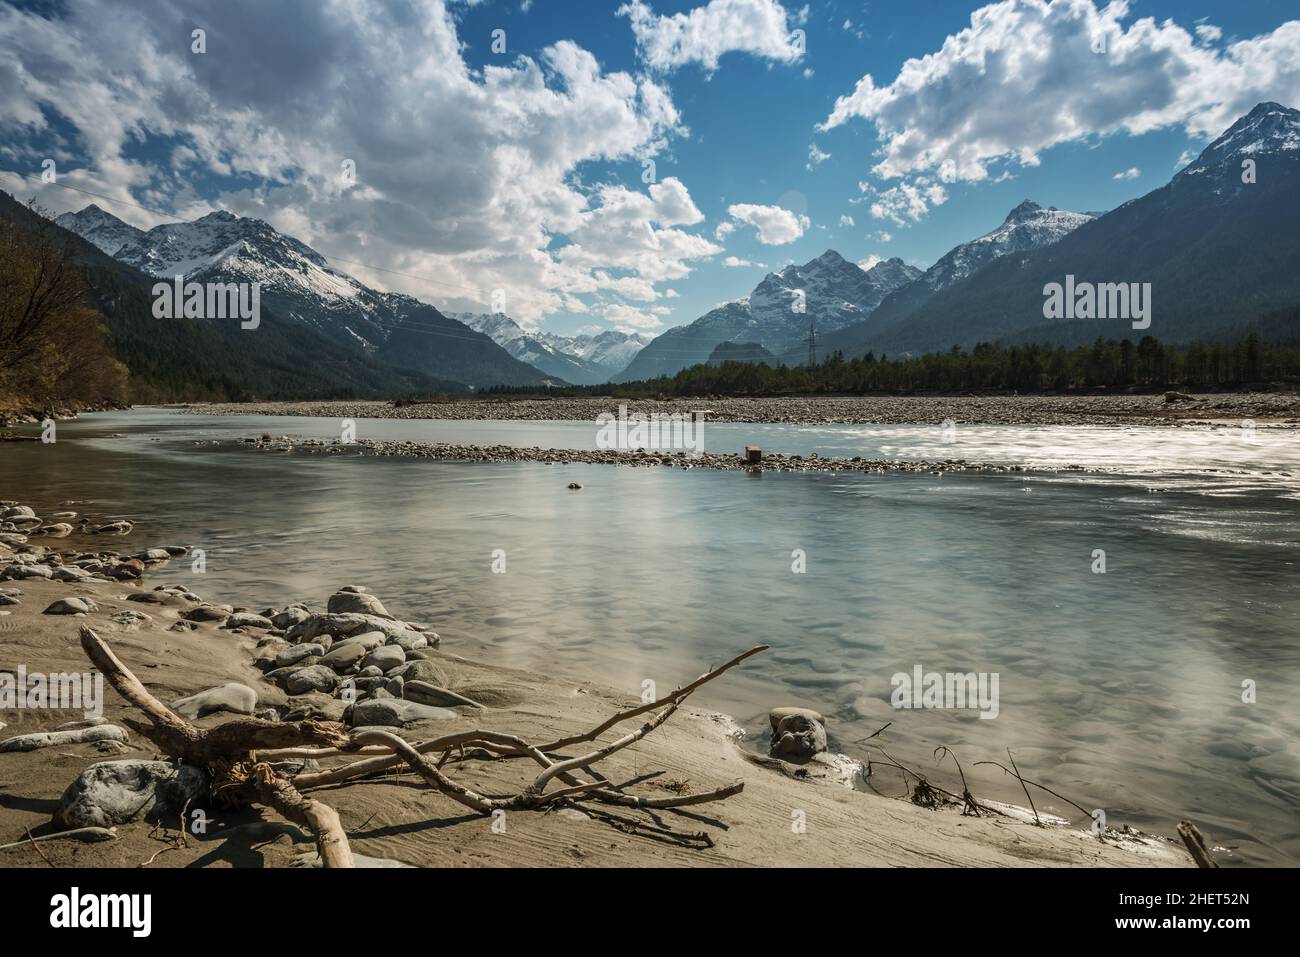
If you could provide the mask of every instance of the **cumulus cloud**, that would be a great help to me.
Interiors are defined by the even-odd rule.
[[[1136,167],[1132,167],[1116,173],[1111,178],[1115,180],[1132,180],[1138,178],[1141,174],[1141,170]]]
[[[806,215],[798,214],[779,206],[744,204],[735,204],[728,207],[728,214],[736,221],[753,226],[756,230],[758,241],[766,245],[781,245],[789,243],[801,237],[812,222]]]
[[[1192,33],[1172,20],[1139,19],[1126,26],[1130,5],[1118,0],[1100,8],[1091,0],[1007,0],[974,11],[969,27],[947,38],[938,51],[906,61],[894,81],[879,86],[870,74],[861,77],[852,93],[839,97],[821,129],[830,129],[860,118],[874,123],[882,149],[874,173],[890,179],[937,170],[944,180],[982,181],[995,160],[1035,166],[1039,153],[1057,144],[1121,132],[1135,134],[1179,125],[1194,136],[1215,136],[1261,100],[1300,103],[1300,21],[1292,20],[1263,35],[1217,47],[1198,44]]]
[[[898,226],[904,226],[910,222],[918,222],[935,206],[941,205],[948,200],[947,192],[942,185],[932,182],[928,177],[920,176],[911,181],[905,181],[887,189],[879,190],[864,181],[858,185],[868,196],[870,213],[874,219],[886,219]]]
[[[846,214],[842,214],[839,220],[839,225],[851,227],[855,225],[855,222],[852,216]]]
[[[740,258],[733,256],[728,256],[721,262],[725,267],[732,268],[751,267],[766,268],[763,263],[756,262],[746,259]]]
[[[857,265],[864,271],[868,271],[883,260],[879,255],[872,254],[862,260],[858,261]]]
[[[364,281],[451,308],[480,310],[495,289],[505,289],[511,313],[526,325],[553,311],[583,307],[582,297],[605,290],[646,302],[656,297],[655,283],[687,275],[692,261],[722,250],[686,229],[703,219],[682,182],[669,178],[642,190],[582,186],[579,170],[588,162],[648,159],[681,128],[669,91],[651,78],[603,70],[590,52],[567,40],[545,48],[537,57],[515,56],[474,71],[463,59],[455,19],[443,0],[410,3],[280,4],[233,0],[215,6],[198,0],[81,0],[40,13],[0,6],[0,127],[9,165],[37,172],[43,156],[59,157],[60,181],[167,214],[158,216],[122,204],[106,208],[139,226],[200,215],[218,207],[258,217],[336,257],[377,267],[344,266]],[[86,198],[28,178],[3,181],[56,212],[85,205]],[[197,22],[207,30],[207,53],[191,53],[190,31]],[[346,189],[339,174],[344,159],[355,162],[356,185]]]
[[[709,71],[716,71],[721,56],[730,52],[746,52],[775,62],[794,63],[803,57],[803,45],[795,40],[791,23],[806,19],[806,9],[792,17],[777,0],[712,0],[687,12],[659,16],[642,0],[633,0],[618,8],[617,14],[629,18],[641,60],[654,70],[666,71],[696,62]]]

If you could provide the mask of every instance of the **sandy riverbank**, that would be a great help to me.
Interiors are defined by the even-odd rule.
[[[731,721],[688,703],[664,725],[600,766],[609,779],[627,783],[626,792],[652,798],[709,790],[743,780],[744,791],[724,801],[664,812],[602,807],[616,816],[594,814],[582,804],[546,812],[510,812],[504,834],[406,772],[324,787],[309,792],[337,809],[356,854],[419,866],[695,866],[750,865],[843,866],[1123,866],[1187,865],[1181,846],[1127,835],[1102,842],[1076,827],[1037,827],[1009,816],[965,817],[955,809],[929,809],[845,787],[841,763],[818,758],[803,766],[753,760],[756,748],[734,741]],[[256,691],[256,710],[341,717],[345,703],[325,691],[290,695],[253,660],[292,646],[293,627],[231,626],[228,618],[182,624],[197,607],[213,608],[188,590],[201,580],[183,558],[145,560],[140,579],[122,571],[122,580],[65,582],[36,577],[0,582],[18,601],[0,609],[0,669],[50,673],[89,671],[76,637],[79,625],[91,625],[164,703],[233,681]],[[519,671],[459,657],[455,648],[426,646],[407,651],[407,661],[427,660],[444,677],[446,687],[487,707],[459,707],[401,729],[401,736],[416,741],[471,728],[488,728],[541,742],[588,729],[639,699],[576,677]],[[177,843],[175,821],[164,831],[142,821],[118,826],[116,840],[98,843],[57,840],[0,851],[0,866],[260,866],[285,866],[311,858],[312,841],[269,811],[212,807],[207,832]],[[103,754],[95,744],[65,744],[19,753],[0,753],[0,845],[47,832],[61,793],[85,768],[99,761],[152,758],[156,748],[133,731],[125,744]],[[109,553],[146,553],[139,526],[125,536],[34,537],[0,546],[0,568],[10,567],[16,554],[54,568],[96,551],[104,576],[127,566]],[[513,793],[534,776],[522,761],[453,761],[445,769],[454,780],[484,793]],[[0,714],[0,739],[57,728],[80,714],[23,711]],[[78,616],[43,614],[50,603],[73,596],[90,598],[96,609]],[[103,715],[113,725],[134,713],[108,688]],[[374,588],[392,614],[401,617],[402,598]],[[294,596],[284,601],[307,598],[312,613],[324,611],[324,596]],[[214,713],[195,722],[209,728],[233,717]],[[621,725],[601,736],[604,743],[631,728]],[[709,662],[678,677],[684,685]],[[347,758],[330,758],[322,766],[346,764]],[[807,823],[801,834],[791,827],[796,818]],[[738,639],[737,653],[753,642]]]
[[[1236,423],[1249,419],[1259,424],[1300,425],[1300,395],[1276,393],[1202,394],[1167,402],[1165,395],[1099,396],[806,397],[625,400],[608,398],[496,399],[451,400],[401,406],[381,401],[322,401],[195,404],[184,407],[195,413],[217,415],[273,415],[350,418],[485,420],[594,421],[601,412],[617,413],[620,404],[637,413],[686,413],[704,409],[706,421],[748,423],[935,424],[949,419],[960,424],[999,425],[1087,425],[1166,426]]]

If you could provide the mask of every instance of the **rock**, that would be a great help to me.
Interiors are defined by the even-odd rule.
[[[167,631],[182,632],[190,632],[196,630],[197,626],[194,622],[179,620],[168,627]]]
[[[0,518],[8,520],[12,520],[16,518],[30,518],[35,517],[35,513],[31,507],[22,505],[15,505],[0,511]]]
[[[45,609],[44,614],[59,615],[71,615],[86,614],[98,610],[98,606],[91,599],[71,597],[56,600]]]
[[[398,727],[424,720],[444,720],[457,717],[457,713],[446,708],[432,707],[401,699],[370,699],[355,703],[351,709],[351,723],[353,727],[368,726]]]
[[[392,618],[378,598],[363,592],[348,590],[341,590],[330,597],[327,606],[327,611],[332,614],[356,613],[373,615],[384,618]],[[349,586],[354,588],[359,586]]]
[[[369,666],[359,670],[359,676],[365,678],[383,678],[383,672],[380,668],[373,666]]]
[[[395,676],[385,681],[384,690],[388,693],[395,697],[400,698],[404,697],[403,693],[404,687],[404,680],[399,676]]]
[[[66,582],[77,582],[84,581],[93,577],[90,573],[82,569],[72,566],[63,566],[54,570],[51,575],[51,580]]]
[[[126,610],[111,615],[109,620],[117,624],[130,628],[135,628],[144,623],[152,620],[151,616],[141,612]]]
[[[325,655],[325,650],[319,643],[307,643],[298,645],[292,645],[277,653],[274,658],[273,666],[279,668],[295,664],[308,657]]]
[[[481,704],[466,697],[434,684],[418,680],[405,682],[402,694],[404,698],[426,705],[446,707],[468,706],[482,708]]]
[[[236,612],[227,617],[222,627],[228,629],[243,627],[253,627],[267,629],[274,627],[269,619],[260,615],[247,612]]]
[[[104,572],[108,577],[118,580],[137,580],[143,576],[144,566],[142,562],[134,559],[129,559],[109,568]]]
[[[37,528],[35,534],[58,538],[68,537],[73,531],[73,526],[67,523],[55,523]]]
[[[88,727],[56,731],[25,734],[0,742],[0,753],[26,752],[57,745],[66,745],[107,741],[125,742],[128,734],[118,726],[106,724]]]
[[[379,667],[384,673],[405,663],[405,651],[397,645],[384,645],[370,652],[362,661],[362,668],[372,666]]]
[[[337,670],[347,669],[359,663],[368,653],[367,649],[361,644],[350,640],[332,648],[322,656],[321,664],[328,666]]]
[[[151,548],[135,555],[134,558],[141,561],[152,562],[157,562],[168,561],[172,556],[166,549],[160,548]]]
[[[270,617],[273,627],[280,629],[286,629],[303,621],[310,617],[310,612],[300,606],[292,606]]]
[[[11,606],[20,604],[20,600],[16,597],[8,595],[0,594],[0,606]]]
[[[357,644],[361,646],[368,652],[385,644],[388,639],[384,633],[376,631],[370,631],[339,639],[334,647],[340,647],[352,644]]]
[[[229,612],[213,605],[201,605],[182,614],[182,619],[193,622],[208,622],[221,621],[229,617]]]
[[[207,773],[199,768],[162,761],[122,760],[102,762],[90,766],[64,791],[54,815],[54,823],[61,829],[84,827],[109,827],[130,822],[143,817],[148,820],[165,820],[173,827],[179,824],[179,816],[186,806],[202,803],[207,793]]]
[[[212,688],[177,700],[171,706],[173,710],[183,717],[194,719],[213,713],[224,712],[251,716],[257,704],[257,694],[255,690],[243,684],[232,682],[221,686]]]
[[[284,682],[285,689],[290,695],[305,694],[313,691],[332,692],[338,684],[339,678],[332,669],[324,665],[315,664],[295,671],[287,675]]]
[[[572,482],[568,484],[567,488],[571,490],[580,490],[584,487],[580,483]]]
[[[106,534],[127,535],[132,529],[134,523],[124,520],[120,520],[102,525],[94,529],[94,534]]]
[[[772,731],[776,732],[782,718],[795,714],[801,714],[811,718],[825,726],[825,718],[818,712],[814,710],[800,707],[780,707],[769,710],[769,720]]]
[[[425,635],[415,632],[409,632],[392,636],[388,640],[388,644],[398,646],[405,652],[410,652],[428,647],[429,642]]]
[[[787,715],[781,719],[774,734],[771,753],[775,755],[797,758],[808,758],[827,749],[827,736],[823,724],[803,712]]]
[[[419,659],[409,662],[404,670],[400,673],[406,682],[418,681],[428,683],[435,686],[444,687],[448,684],[448,676],[438,665],[431,661]]]
[[[420,634],[406,627],[403,623],[379,616],[356,613],[314,615],[287,630],[286,637],[293,642],[312,640],[321,635],[329,635],[337,639],[375,631],[383,632],[386,640],[390,640],[395,636]],[[436,636],[425,638],[431,644],[436,644]]]
[[[40,578],[48,579],[52,577],[52,570],[47,566],[36,564],[12,564],[0,572],[0,577],[17,580]]]

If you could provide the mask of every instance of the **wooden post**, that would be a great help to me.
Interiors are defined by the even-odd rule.
[[[761,464],[762,456],[761,448],[757,446],[751,446],[747,445],[745,448],[745,461],[750,464]]]

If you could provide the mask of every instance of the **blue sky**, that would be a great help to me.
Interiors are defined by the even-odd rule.
[[[486,311],[494,294],[524,323],[560,333],[616,327],[656,333],[748,292],[767,272],[833,248],[854,262],[895,256],[925,267],[953,245],[994,228],[1023,198],[1083,212],[1108,209],[1166,183],[1180,161],[1262,98],[1300,106],[1300,21],[1284,2],[1135,2],[1107,7],[1087,0],[1016,0],[995,7],[931,0],[893,3],[649,0],[630,11],[597,0],[360,3],[341,15],[314,3],[86,2],[27,4],[0,13],[0,185],[57,213],[91,201],[68,185],[111,197],[99,205],[142,227],[223,207],[264,219],[349,263],[340,267],[381,288],[399,288],[448,310]],[[46,156],[57,159],[63,185],[46,188],[32,177]],[[357,186],[335,188],[338,160],[356,157]],[[1085,49],[1081,36],[1111,33],[1108,52]],[[204,56],[188,49],[195,24],[208,30]],[[802,53],[784,47],[794,30],[805,31]],[[642,182],[646,159],[654,159],[657,185]],[[493,30],[505,30],[505,53],[491,50]],[[923,199],[906,210],[904,188]]]

